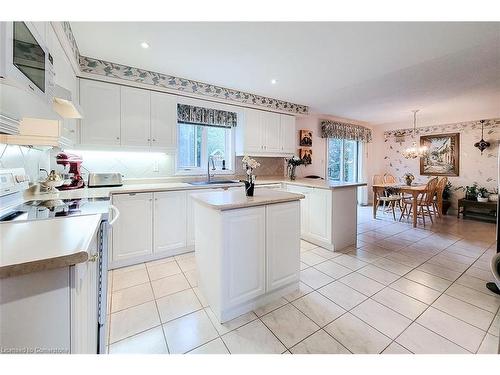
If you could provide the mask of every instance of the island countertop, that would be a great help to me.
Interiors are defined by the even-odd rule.
[[[227,210],[257,206],[296,201],[304,198],[305,195],[280,191],[266,190],[264,191],[256,190],[253,197],[247,197],[243,189],[239,191],[230,190],[224,191],[208,192],[204,193],[200,192],[192,195],[192,199],[201,204],[214,209],[223,211]]]
[[[101,215],[96,215],[90,215],[60,218],[45,220],[16,222],[0,224],[0,279],[13,276],[50,269],[65,267],[88,261],[91,242],[100,225]]]

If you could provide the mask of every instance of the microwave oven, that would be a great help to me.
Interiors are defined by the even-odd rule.
[[[14,21],[12,22],[0,22],[0,82],[9,85],[17,87],[32,93],[41,98],[45,103],[52,103],[55,88],[54,77],[53,59],[49,52],[47,47],[32,22]]]

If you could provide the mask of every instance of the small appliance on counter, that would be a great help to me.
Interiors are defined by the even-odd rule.
[[[88,187],[92,188],[99,187],[114,187],[123,185],[122,176],[120,173],[90,173],[88,179]]]
[[[69,190],[83,188],[85,185],[83,178],[82,178],[80,169],[82,164],[83,160],[80,156],[73,154],[62,152],[56,155],[56,163],[65,167],[65,170],[69,165],[69,170],[67,173],[68,177],[66,177],[64,183],[60,186],[56,189],[63,190]]]

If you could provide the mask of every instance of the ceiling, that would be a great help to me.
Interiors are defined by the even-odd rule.
[[[500,23],[479,23],[469,22],[447,23],[363,23],[341,22],[306,23],[267,23],[105,22],[72,22],[71,26],[82,55],[218,85],[310,106],[310,111],[379,124],[411,123],[411,109],[419,109],[419,124],[428,124],[461,121],[500,116]],[[151,46],[144,50],[139,44],[145,41]],[[277,83],[271,85],[271,79],[276,79]]]

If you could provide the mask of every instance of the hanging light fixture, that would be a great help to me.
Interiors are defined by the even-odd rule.
[[[480,120],[481,126],[481,130],[482,134],[481,139],[480,141],[475,143],[474,146],[478,148],[481,152],[481,156],[482,155],[484,150],[490,146],[490,143],[484,140],[484,124],[485,120]]]
[[[428,152],[428,148],[425,146],[417,146],[417,144],[415,140],[416,126],[416,115],[419,110],[413,110],[413,119],[414,117],[413,126],[412,139],[414,139],[412,143],[412,146],[402,151],[402,155],[407,159],[411,159],[420,158],[426,156]]]

